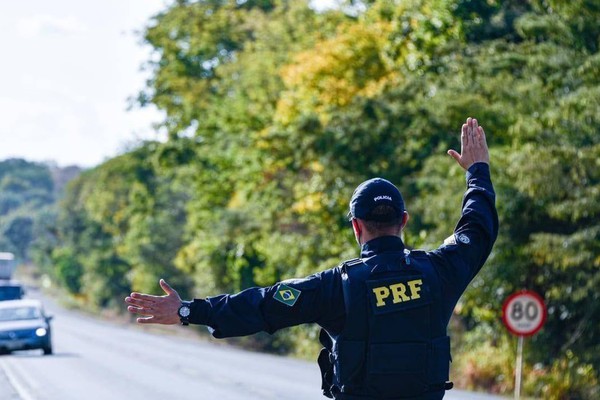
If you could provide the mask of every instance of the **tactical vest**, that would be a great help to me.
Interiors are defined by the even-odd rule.
[[[380,254],[366,260],[356,259],[344,262],[341,266],[346,315],[345,326],[339,335],[334,336],[322,329],[320,339],[325,347],[319,356],[323,379],[323,392],[327,397],[350,400],[355,399],[441,399],[445,390],[453,386],[449,380],[450,341],[447,335],[441,304],[441,282],[430,261],[423,252],[412,252]]]

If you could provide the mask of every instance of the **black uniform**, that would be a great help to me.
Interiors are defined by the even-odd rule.
[[[463,198],[462,215],[452,236],[438,249],[427,252],[417,251],[409,254],[400,238],[395,236],[384,236],[372,240],[362,246],[360,259],[339,266],[304,278],[285,281],[270,287],[248,289],[234,295],[224,295],[193,300],[190,322],[209,326],[214,337],[219,338],[248,335],[261,331],[272,333],[282,328],[307,323],[318,323],[327,334],[322,337],[333,357],[328,357],[335,367],[324,384],[324,392],[331,391],[336,398],[442,398],[444,382],[428,382],[432,387],[414,388],[403,395],[401,386],[397,388],[398,395],[393,396],[384,390],[375,394],[361,391],[360,385],[372,371],[379,371],[398,384],[401,371],[390,371],[371,359],[374,354],[396,354],[400,357],[410,357],[411,352],[404,354],[402,348],[430,331],[422,340],[429,347],[437,341],[446,343],[446,328],[456,304],[469,283],[480,270],[490,253],[498,231],[498,220],[495,205],[495,197],[487,163],[476,163],[467,170],[467,190]],[[346,342],[353,336],[369,341],[369,337],[379,337],[379,342],[393,341],[398,342],[393,348],[383,348],[377,343],[370,343],[352,352],[371,352],[370,358],[351,361],[357,363],[357,372],[352,376],[343,377],[344,359],[340,360],[335,341]],[[351,317],[359,328],[351,328],[352,322],[347,316],[355,312],[347,308],[352,302],[348,296],[353,293],[369,293],[361,300],[356,298],[354,307],[363,310]],[[430,370],[447,357],[443,355],[431,365],[423,364],[423,370]],[[436,392],[440,395],[415,397],[413,392],[421,390],[429,393]],[[389,325],[385,328],[385,314],[392,316]],[[439,376],[447,375],[448,365],[444,365]],[[359,332],[361,326],[368,326],[367,331]],[[419,378],[408,374],[410,381]],[[383,360],[386,365],[394,360]],[[352,287],[348,282],[356,282]]]

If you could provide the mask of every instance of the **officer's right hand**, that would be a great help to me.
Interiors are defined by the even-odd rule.
[[[457,161],[457,162],[463,169],[468,170],[471,165],[478,162],[483,162],[489,165],[489,153],[485,135],[483,128],[479,126],[477,120],[469,117],[464,125],[462,125],[461,138],[461,154],[451,149],[446,152]]]
[[[162,296],[156,296],[134,292],[124,300],[128,305],[127,309],[130,313],[143,315],[144,317],[137,318],[137,323],[148,324],[176,324],[180,323],[180,319],[178,315],[178,310],[182,301],[178,293],[167,284],[162,278],[159,283],[166,295]]]

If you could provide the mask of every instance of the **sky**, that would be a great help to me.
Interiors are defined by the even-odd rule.
[[[163,120],[162,112],[152,107],[130,109],[130,99],[143,89],[150,72],[142,70],[142,65],[150,58],[151,48],[142,43],[141,31],[155,14],[165,9],[170,0],[114,0],[92,1],[70,0],[34,0],[22,1],[0,0],[0,160],[11,158],[23,158],[29,161],[54,163],[62,167],[77,165],[85,168],[94,166],[125,151],[143,139],[164,140],[164,135],[153,128],[153,124]],[[321,0],[314,3],[330,3],[334,0]]]
[[[150,47],[142,45],[140,32],[150,18],[165,7],[163,0],[105,0],[96,2],[75,0],[29,0],[25,1],[0,1],[0,160],[16,157],[39,162],[56,162],[59,166],[76,165],[88,168],[120,153],[141,139],[162,139],[151,125],[162,120],[161,112],[152,108],[127,111],[130,97],[135,96],[144,86],[149,73],[141,71],[141,65],[150,57]]]

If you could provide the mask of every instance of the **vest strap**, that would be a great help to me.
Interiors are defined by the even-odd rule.
[[[348,260],[342,262],[341,266],[343,273],[347,274],[348,273],[348,269],[353,267],[357,265],[363,264],[363,260],[360,258],[357,258]]]

